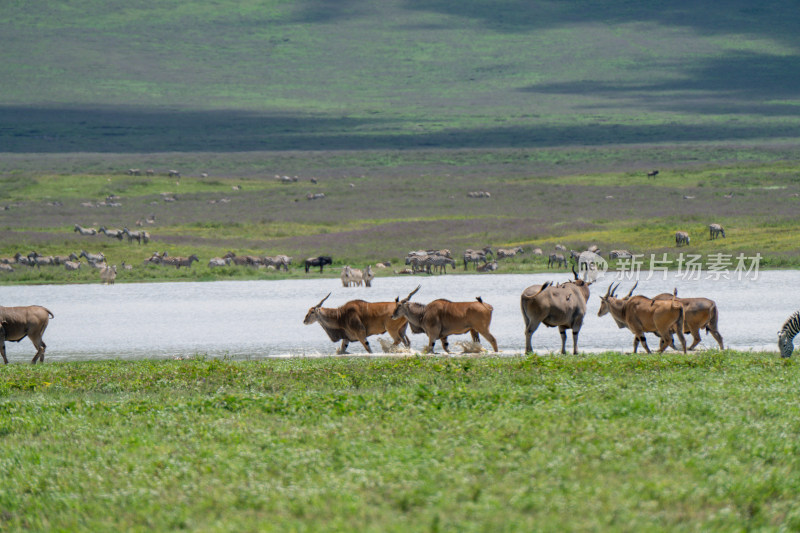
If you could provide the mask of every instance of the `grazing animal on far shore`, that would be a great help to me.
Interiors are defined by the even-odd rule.
[[[200,260],[196,254],[193,254],[188,257],[173,256],[175,257],[162,257],[162,264],[176,267],[176,269],[180,269],[180,267],[191,267],[192,263]]]
[[[99,228],[98,233],[104,233],[108,237],[113,238],[117,238],[118,240],[122,240],[124,236],[123,230],[113,229],[108,229],[103,226]]]
[[[514,248],[510,249],[498,248],[497,251],[497,256],[496,254],[497,259],[508,258],[513,258],[517,254],[524,254],[524,250],[521,246]]]
[[[319,267],[321,274],[323,271],[323,267],[326,265],[332,265],[332,258],[329,256],[320,256],[316,257],[311,257],[305,260],[305,272],[308,273],[311,267]]]
[[[100,277],[103,284],[114,284],[117,275],[116,264],[111,266],[106,266],[100,270]]]
[[[567,261],[563,254],[557,253],[553,253],[549,255],[547,268],[551,268],[551,265],[559,266],[563,266],[563,268],[567,268]]]
[[[74,232],[78,232],[82,235],[88,236],[92,236],[97,234],[97,230],[94,228],[85,228],[79,225],[80,224],[75,224]]]
[[[210,268],[219,267],[223,267],[229,265],[231,261],[231,257],[222,258],[218,257],[214,257],[209,260],[208,267]]]
[[[713,240],[719,237],[720,234],[724,238],[726,237],[724,228],[720,224],[712,223],[709,227],[710,240]]]
[[[690,245],[690,237],[688,232],[682,231],[677,231],[675,235],[676,246],[686,245]]]

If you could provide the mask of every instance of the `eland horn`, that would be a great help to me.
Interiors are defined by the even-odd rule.
[[[315,307],[321,307],[322,305],[327,299],[331,294],[329,291],[329,294],[320,301]]]
[[[636,283],[625,297],[624,299],[630,298],[633,292],[636,288],[638,285],[638,279]]]
[[[417,285],[419,286],[416,288],[403,300],[404,302],[410,300],[411,297],[418,292],[418,291],[421,287],[421,285]]]

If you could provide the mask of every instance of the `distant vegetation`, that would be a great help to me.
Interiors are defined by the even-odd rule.
[[[36,251],[43,255],[66,255],[83,250],[105,253],[110,263],[135,265],[133,271],[119,273],[118,282],[137,280],[271,278],[288,275],[243,267],[207,268],[208,259],[232,251],[240,255],[289,255],[295,257],[293,276],[302,276],[302,260],[312,255],[333,255],[336,267],[349,263],[358,266],[389,260],[399,269],[409,250],[448,248],[458,259],[466,248],[523,246],[543,248],[545,258],[526,254],[501,262],[499,273],[542,271],[557,242],[579,251],[594,243],[603,250],[626,249],[639,254],[675,257],[677,253],[762,255],[762,267],[799,267],[800,178],[796,170],[797,152],[792,145],[748,147],[693,144],[689,147],[639,147],[637,156],[661,163],[669,156],[674,162],[649,179],[643,162],[629,160],[633,152],[626,148],[542,149],[507,151],[330,152],[241,155],[159,154],[104,157],[90,154],[56,155],[30,160],[21,155],[5,159],[1,193],[0,258]],[[0,274],[1,281],[46,283],[96,280],[96,272],[65,272],[62,268],[18,269],[13,274]],[[152,239],[146,244],[110,239],[102,235],[85,237],[73,231],[75,225],[149,230]],[[179,257],[197,253],[201,260],[189,270],[141,265],[155,250]],[[713,222],[726,226],[727,239],[708,240],[708,225]],[[675,247],[674,232],[687,230],[692,238],[690,247]],[[159,169],[153,176],[129,176],[126,170],[135,167]],[[178,166],[184,171],[180,180],[166,176],[166,169]],[[468,191],[490,190],[489,198],[468,198]],[[101,206],[108,196],[118,197],[119,207]],[[307,194],[325,192],[325,199],[307,200]],[[113,171],[101,171],[99,161],[118,167]],[[58,166],[69,168],[68,173],[54,173]],[[289,174],[298,181],[276,179]]]
[[[5,2],[0,8],[0,79],[4,80],[0,106],[0,150],[7,152],[212,152],[274,150],[545,147],[549,146],[796,139],[800,120],[800,45],[794,4],[774,2],[756,6],[745,0],[727,2],[724,8],[683,0],[663,4],[655,1],[555,2],[406,1],[354,2],[257,0],[138,3],[92,0],[77,3]]]

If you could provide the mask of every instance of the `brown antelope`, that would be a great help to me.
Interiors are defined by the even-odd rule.
[[[715,301],[705,298],[675,298],[684,306],[684,333],[691,333],[694,342],[686,349],[693,350],[700,341],[700,330],[705,328],[707,333],[710,333],[718,343],[721,350],[724,349],[722,337],[718,330],[718,311]],[[667,293],[663,293],[654,297],[653,300],[672,300],[676,295]]]
[[[527,288],[521,295],[521,308],[525,325],[525,332],[526,352],[532,352],[532,336],[541,323],[548,327],[558,327],[562,341],[562,354],[566,354],[566,330],[571,328],[573,339],[573,354],[577,354],[577,341],[586,310],[586,303],[589,297],[589,283],[579,279],[578,275],[573,267],[574,280],[560,285],[552,285],[549,281],[543,285],[534,285]]]
[[[625,298],[619,299],[613,295],[617,288],[610,285],[605,295],[601,297],[601,304],[598,316],[603,316],[609,313],[620,328],[628,328],[634,335],[633,353],[637,353],[640,341],[648,353],[652,353],[647,344],[645,336],[646,332],[657,333],[660,337],[659,354],[663,352],[669,345],[675,348],[672,334],[674,330],[681,342],[684,354],[686,351],[686,342],[683,334],[684,328],[684,308],[674,294],[672,300],[655,300],[639,295],[631,297],[633,288]]]
[[[303,323],[309,325],[318,322],[333,342],[343,341],[337,354],[345,354],[350,342],[359,341],[370,354],[372,351],[366,337],[388,332],[394,341],[395,346],[401,342],[406,346],[410,347],[410,341],[405,333],[407,322],[405,318],[397,318],[391,317],[395,307],[395,302],[368,302],[361,300],[352,300],[337,308],[326,308],[320,307],[330,295],[330,293],[316,305],[310,308],[305,317]]]
[[[4,363],[8,364],[5,347],[5,341],[17,342],[28,336],[37,350],[31,362],[35,365],[37,361],[43,364],[46,345],[42,339],[43,334],[49,323],[49,318],[54,318],[53,313],[46,308],[36,305],[20,307],[0,307],[0,350]]]
[[[426,305],[409,302],[410,298],[421,288],[419,286],[401,301],[398,297],[395,301],[395,308],[391,318],[397,319],[403,317],[407,319],[414,333],[424,332],[429,337],[429,342],[425,352],[433,353],[435,341],[439,339],[445,352],[449,353],[449,344],[447,339],[448,335],[457,335],[469,332],[472,336],[473,341],[479,342],[479,335],[483,335],[491,344],[494,352],[499,352],[496,340],[489,330],[493,310],[492,306],[483,302],[479,296],[476,302],[453,302],[443,299],[437,299]]]

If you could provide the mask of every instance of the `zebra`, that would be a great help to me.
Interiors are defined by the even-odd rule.
[[[424,263],[427,268],[433,267],[434,272],[438,271],[446,274],[446,270],[448,263],[455,271],[456,267],[456,262],[451,258],[446,257],[445,255],[430,255],[426,258]]]
[[[786,320],[778,334],[778,344],[780,351],[781,357],[786,358],[790,358],[794,349],[793,340],[800,330],[800,311],[796,311]]]
[[[476,268],[481,260],[484,264],[487,262],[486,252],[483,250],[476,250],[468,249],[464,252],[463,259],[464,264],[464,268],[466,271],[469,263],[473,263]]]
[[[717,238],[721,234],[724,239],[725,237],[725,229],[719,224],[713,223],[709,225],[710,240]]]
[[[83,249],[78,257],[78,259],[81,257],[86,257],[87,261],[94,262],[105,262],[105,257],[102,252],[95,254],[87,252]]]
[[[131,232],[126,226],[122,230],[122,235],[127,235],[129,244],[135,239],[140,245],[142,242],[142,232],[136,231]]]
[[[563,254],[552,253],[549,256],[547,269],[551,267],[551,265],[556,265],[556,267],[563,265],[564,268],[567,268],[567,262]]]
[[[688,232],[682,231],[677,231],[675,235],[676,246],[681,246],[681,244],[690,245],[690,238]]]
[[[78,232],[82,235],[96,235],[98,231],[94,228],[85,228],[79,225],[80,224],[75,224],[74,232]]]
[[[103,226],[98,229],[98,233],[104,233],[108,237],[112,238],[116,238],[122,240],[124,236],[123,230],[113,229],[108,229]]]

